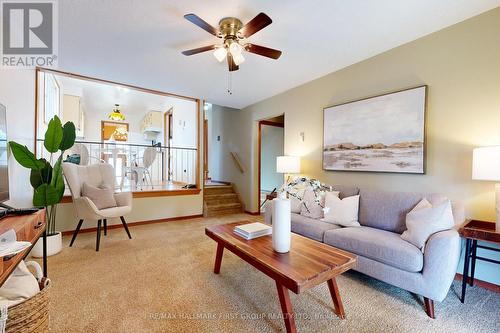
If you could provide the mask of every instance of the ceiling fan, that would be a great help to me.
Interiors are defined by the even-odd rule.
[[[245,51],[274,59],[278,59],[282,53],[281,51],[262,46],[244,42],[244,40],[272,23],[271,18],[264,13],[260,13],[245,25],[239,19],[232,17],[222,18],[219,23],[219,28],[217,29],[206,22],[195,14],[186,14],[184,18],[206,31],[215,36],[223,39],[223,43],[219,45],[214,45],[206,46],[184,51],[181,53],[187,56],[213,50],[214,57],[220,62],[227,58],[229,71],[235,71],[239,69],[239,65],[245,61],[245,59],[242,53]]]

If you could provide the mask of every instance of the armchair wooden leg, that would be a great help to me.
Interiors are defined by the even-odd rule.
[[[71,240],[69,246],[70,247],[72,246],[81,227],[84,220],[82,219],[80,219],[78,224],[77,227],[74,232]]]
[[[123,216],[120,216],[121,221],[124,227],[129,238],[130,239],[132,239],[131,235],[129,231],[128,226]]]
[[[96,245],[96,251],[99,251],[100,240],[101,232],[101,220],[98,220],[97,226],[97,230]]]
[[[430,318],[435,319],[434,308],[434,304],[433,300],[428,298],[424,297],[425,310],[427,314]]]
[[[107,234],[107,219],[104,219],[103,222],[104,236],[108,235]]]

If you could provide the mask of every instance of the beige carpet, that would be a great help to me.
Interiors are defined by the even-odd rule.
[[[70,238],[65,238],[65,248],[61,254],[49,258],[49,275],[53,281],[51,315],[51,332],[277,332],[284,331],[278,299],[273,281],[229,252],[224,254],[221,273],[218,277],[212,273],[216,243],[204,235],[204,226],[254,218],[247,215],[234,215],[223,218],[198,219],[141,226],[131,228],[133,239],[128,241],[124,229],[113,229],[101,240],[101,252],[95,253],[95,233],[80,234],[72,248],[67,247]],[[444,302],[436,304],[437,320],[429,319],[424,312],[421,300],[409,293],[354,272],[341,276],[338,281],[347,316],[347,320],[340,320],[332,313],[332,303],[326,284],[300,295],[290,294],[297,318],[298,332],[498,332],[500,328],[500,295],[476,287],[468,289],[466,305],[462,305],[458,299],[459,286],[456,282]]]

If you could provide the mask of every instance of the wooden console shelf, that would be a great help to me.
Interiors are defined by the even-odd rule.
[[[44,276],[47,277],[46,248],[46,232],[45,210],[41,210],[33,214],[20,216],[9,216],[0,220],[0,235],[11,229],[15,230],[18,241],[28,241],[32,243],[31,247],[11,257],[0,257],[0,287],[4,283],[17,266],[28,254],[33,246],[38,241],[39,237],[43,237],[44,249],[43,266]]]

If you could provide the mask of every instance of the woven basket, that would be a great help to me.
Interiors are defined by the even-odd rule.
[[[49,332],[49,300],[50,282],[44,287],[44,283],[40,283],[41,291],[34,296],[8,309],[8,314],[6,326],[6,333],[44,333]]]

